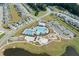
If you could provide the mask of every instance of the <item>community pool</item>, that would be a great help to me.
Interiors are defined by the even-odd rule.
[[[33,35],[33,30],[31,29],[25,29],[23,33],[23,34],[32,35]]]
[[[44,34],[48,32],[48,29],[46,27],[38,26],[34,28],[34,30],[37,35]]]
[[[46,27],[41,26],[37,26],[32,29],[25,29],[23,33],[23,34],[28,35],[39,35],[48,33],[48,28]]]

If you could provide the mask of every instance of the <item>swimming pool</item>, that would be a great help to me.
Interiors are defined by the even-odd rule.
[[[34,35],[33,30],[31,29],[25,29],[23,32],[23,34],[30,35]]]
[[[23,34],[28,35],[39,35],[48,33],[48,28],[46,27],[41,26],[37,26],[32,29],[25,29],[23,33]]]
[[[38,26],[34,28],[34,30],[37,36],[38,35],[47,33],[47,31],[48,31],[46,27],[45,27]]]

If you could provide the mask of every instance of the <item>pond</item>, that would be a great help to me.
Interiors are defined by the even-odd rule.
[[[34,54],[27,51],[21,48],[9,48],[7,49],[3,52],[4,56],[48,56],[48,55],[44,53],[45,54]]]
[[[3,52],[4,57],[5,56],[49,56],[49,55],[45,53],[41,54],[34,54],[28,51],[21,48],[9,48],[7,49]],[[67,50],[60,56],[79,56],[79,55],[75,49],[73,47],[69,46],[65,49]]]
[[[63,56],[79,56],[79,55],[75,49],[73,47],[69,46],[65,49],[67,50],[64,52],[65,53],[61,55]]]

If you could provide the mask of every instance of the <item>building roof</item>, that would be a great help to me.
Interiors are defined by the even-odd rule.
[[[25,38],[27,42],[29,42],[34,41],[35,37],[27,36]]]
[[[46,26],[46,24],[42,22],[39,22],[39,25],[42,26]]]
[[[48,44],[48,39],[40,37],[41,38],[37,41],[41,44],[44,45],[44,44]]]

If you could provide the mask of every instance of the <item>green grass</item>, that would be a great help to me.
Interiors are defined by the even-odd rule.
[[[2,38],[3,37],[5,33],[1,32],[0,33],[0,38]]]
[[[79,43],[79,40],[73,39],[75,40],[70,40],[58,42],[52,42],[45,46],[40,46],[42,47],[32,45],[32,44],[24,42],[22,42],[18,43],[20,42],[8,45],[2,49],[8,48],[12,48],[13,46],[22,48],[32,53],[39,54],[41,54],[45,53],[51,55],[61,55],[65,52],[65,48],[68,46],[71,46],[75,48],[78,52],[79,54],[79,45],[78,47]],[[1,50],[0,49],[0,51],[1,51]]]
[[[18,16],[18,13],[14,7],[14,5],[13,4],[9,4],[9,9],[11,16],[10,22],[11,20],[11,22],[15,22],[19,20],[20,18],[20,16]]]
[[[65,44],[68,44],[64,41],[60,41],[62,42],[53,42],[47,45],[43,46],[39,47],[41,46],[35,46],[29,43],[24,42],[16,43],[8,45],[2,49],[13,48],[13,46],[22,48],[32,53],[38,54],[42,54],[45,53],[51,55],[61,55],[63,52],[64,54],[65,48],[67,45]],[[0,51],[1,51],[1,50],[0,49]]]
[[[46,16],[43,18],[46,22],[53,20],[57,19],[55,18],[57,17],[53,16],[51,14]]]
[[[47,13],[49,12],[46,11],[39,11],[37,17],[40,17],[46,14]]]

